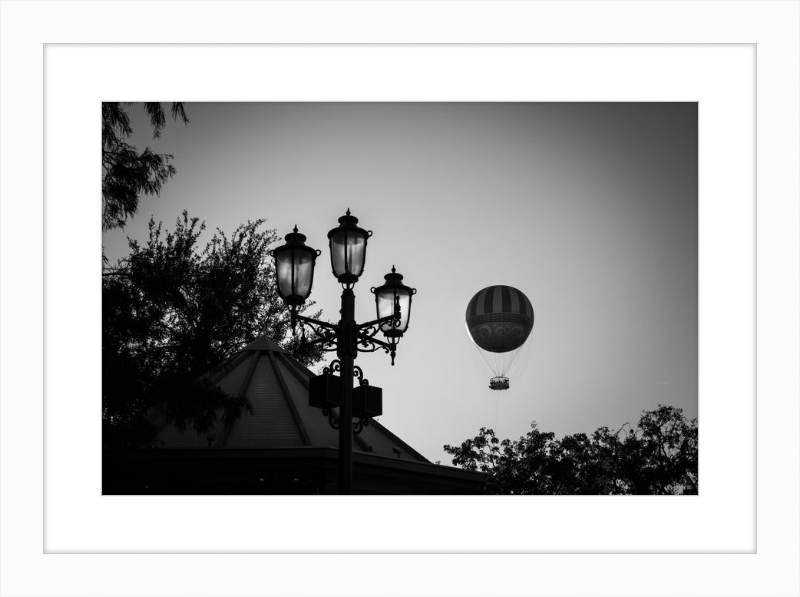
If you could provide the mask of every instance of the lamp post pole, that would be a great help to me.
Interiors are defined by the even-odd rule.
[[[358,352],[374,352],[382,349],[391,356],[393,366],[397,344],[409,325],[411,302],[416,290],[405,285],[393,265],[391,273],[384,276],[385,282],[381,287],[371,289],[376,301],[377,319],[358,325],[355,320],[355,299],[353,288],[364,270],[367,241],[373,232],[357,227],[358,219],[348,211],[339,220],[339,226],[328,233],[333,274],[342,285],[340,320],[337,325],[301,316],[299,312],[311,292],[315,262],[321,252],[305,245],[306,237],[295,228],[286,238],[286,244],[271,251],[275,261],[276,280],[278,293],[290,310],[293,327],[299,322],[310,327],[319,337],[310,344],[321,344],[324,350],[336,350],[339,361],[331,364],[330,371],[341,369],[341,394],[338,420],[333,413],[328,397],[319,405],[328,416],[330,424],[339,431],[339,455],[338,488],[340,494],[352,494],[353,448],[353,433],[359,433],[368,422],[368,417],[380,414],[379,410],[371,410],[364,406],[366,393],[359,388],[358,422],[354,424],[353,385],[356,374],[364,387],[367,383],[360,369],[353,364]],[[379,331],[385,335],[387,342],[374,338]]]
[[[352,494],[353,437],[352,416],[353,406],[352,402],[355,352],[354,342],[355,312],[355,297],[351,288],[345,288],[342,293],[341,320],[339,327],[339,337],[337,345],[337,355],[341,362],[342,404],[340,408],[339,435],[339,493],[345,495]]]

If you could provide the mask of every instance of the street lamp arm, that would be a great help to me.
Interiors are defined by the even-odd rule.
[[[357,336],[357,345],[366,347],[371,344],[385,349],[389,351],[393,349],[392,345],[374,337],[375,331],[371,334],[359,333]],[[363,350],[359,348],[360,351],[365,352],[373,352],[379,348],[374,347],[370,350]]]
[[[359,352],[375,352],[382,349],[391,356],[391,363],[394,367],[394,361],[396,354],[396,343],[395,345],[379,340],[374,337],[376,331],[369,335],[362,333],[358,334],[356,338],[356,350]]]
[[[325,328],[338,333],[339,327],[338,325],[327,322],[322,321],[300,315],[292,311],[291,318],[293,322],[298,321],[314,326]]]
[[[305,326],[308,326],[319,338],[308,342],[308,346],[322,345],[323,350],[329,351],[336,350],[339,331],[339,326],[326,322],[302,316],[292,311],[291,319],[293,330],[298,321],[301,323],[302,335],[303,341],[305,341]]]
[[[308,342],[306,346],[314,346],[320,344],[322,345],[322,349],[326,351],[332,351],[337,350],[337,339],[335,335],[326,335],[320,334],[321,337],[315,340]]]
[[[369,330],[366,335],[373,336],[379,331],[379,326],[382,324],[394,321],[400,321],[400,314],[395,314],[387,316],[383,317],[358,325],[359,333],[373,326],[377,326],[375,330]]]

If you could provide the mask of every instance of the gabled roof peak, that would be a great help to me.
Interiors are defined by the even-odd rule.
[[[299,448],[304,447],[338,449],[339,431],[330,425],[328,416],[320,409],[309,405],[309,384],[314,374],[294,358],[273,339],[262,337],[255,340],[227,360],[209,377],[210,381],[230,396],[247,398],[253,411],[244,413],[229,426],[221,417],[208,433],[182,432],[173,425],[165,425],[159,434],[161,448],[236,449]],[[375,420],[370,420],[360,433],[354,437],[354,451],[399,460],[428,463],[427,459]]]
[[[282,348],[272,339],[266,336],[262,336],[246,346],[243,350],[248,351],[269,351],[288,354],[288,352]]]

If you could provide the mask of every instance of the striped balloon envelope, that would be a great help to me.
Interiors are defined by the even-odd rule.
[[[532,330],[534,322],[534,312],[531,303],[524,293],[513,287],[502,285],[486,287],[477,293],[469,302],[466,313],[466,321],[469,332],[476,344],[481,348],[490,352],[499,353],[511,351],[519,347],[525,342]]]
[[[483,289],[474,295],[468,304],[466,311],[466,325],[469,334],[488,366],[493,376],[490,382],[491,389],[508,389],[508,380],[506,376],[520,349],[525,343],[531,333],[534,323],[534,312],[532,304],[526,295],[514,287],[503,285],[495,285]]]

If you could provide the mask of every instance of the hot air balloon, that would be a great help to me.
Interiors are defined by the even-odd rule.
[[[513,287],[502,285],[496,285],[485,288],[474,295],[467,306],[466,315],[466,324],[469,335],[486,363],[492,375],[489,386],[492,390],[503,390],[509,388],[508,372],[529,336],[534,325],[534,311],[531,303],[524,293]]]

